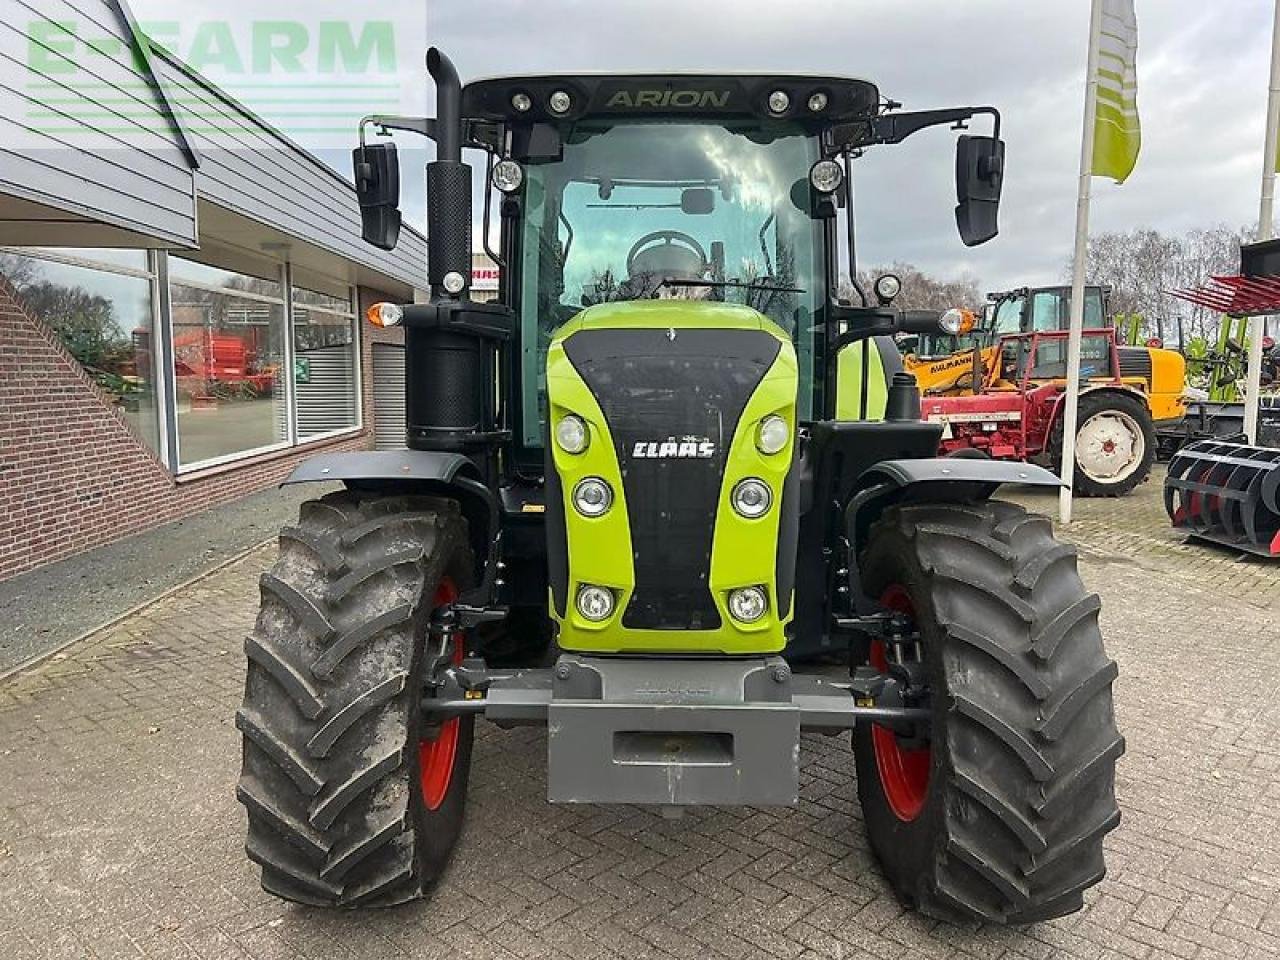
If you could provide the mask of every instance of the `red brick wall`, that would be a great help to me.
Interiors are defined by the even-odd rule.
[[[370,337],[363,336],[364,429],[358,434],[175,479],[133,432],[75,360],[63,348],[54,333],[19,307],[10,287],[0,277],[0,580],[125,536],[277,484],[301,460],[318,452],[369,448],[372,434]]]

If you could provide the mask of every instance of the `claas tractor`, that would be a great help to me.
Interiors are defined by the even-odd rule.
[[[941,452],[973,451],[990,457],[1018,460],[1039,459],[1060,473],[1070,307],[1069,287],[1023,288],[990,295],[983,323],[979,324],[966,315],[953,338],[958,350],[950,357],[925,358],[914,352],[904,359],[904,368],[916,376],[923,392],[925,418],[945,425]],[[1157,430],[1179,425],[1187,410],[1183,390],[1185,363],[1176,351],[1118,344],[1114,328],[1105,323],[1107,288],[1086,287],[1074,491],[1088,497],[1124,495],[1148,478],[1158,449]]]
[[[520,76],[461,84],[449,60],[435,49],[426,58],[437,92],[434,118],[374,117],[361,130],[410,129],[434,139],[436,158],[426,166],[430,301],[372,306],[370,320],[405,331],[407,450],[320,455],[298,467],[288,482],[339,481],[345,488],[307,503],[280,536],[280,558],[261,580],[261,609],[248,643],[239,798],[248,810],[248,851],[270,893],[326,907],[384,906],[422,897],[440,878],[460,834],[471,766],[476,722],[544,725],[547,799],[554,804],[648,804],[674,815],[692,805],[796,805],[803,732],[850,733],[868,841],[901,900],[937,917],[1019,924],[1073,912],[1104,872],[1102,837],[1118,823],[1113,767],[1124,746],[1112,716],[1116,664],[1103,652],[1098,599],[1081,584],[1074,550],[1054,540],[1049,521],[990,497],[1005,482],[1057,485],[1038,467],[936,456],[942,427],[921,420],[917,385],[905,373],[868,383],[868,358],[901,331],[939,330],[939,314],[896,310],[885,288],[853,305],[837,300],[854,156],[932,127],[990,118],[995,133],[957,137],[958,231],[968,245],[993,238],[1004,165],[998,113],[986,106],[909,113],[888,107],[872,83],[832,76],[672,74]],[[395,145],[367,138],[353,154],[366,240],[390,249],[400,229]],[[484,156],[484,207],[498,222],[499,298],[483,304],[469,297],[474,150]],[[823,642],[843,657],[848,673],[805,672],[798,650]]]

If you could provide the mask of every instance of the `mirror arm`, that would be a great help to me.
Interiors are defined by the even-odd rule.
[[[863,123],[841,125],[828,130],[826,147],[829,155],[849,150],[856,150],[876,144],[897,144],[923,129],[946,124],[961,130],[967,121],[978,115],[990,115],[993,120],[993,138],[999,139],[1001,121],[999,111],[990,105],[897,113],[885,113]]]
[[[436,140],[438,128],[436,119],[427,118],[387,115],[374,115],[362,118],[359,125],[359,142],[361,147],[366,146],[366,127],[371,126],[379,127],[379,135],[385,136],[389,130],[397,130],[419,134],[429,139]]]

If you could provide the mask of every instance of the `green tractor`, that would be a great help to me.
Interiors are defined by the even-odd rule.
[[[937,917],[1019,924],[1070,913],[1104,874],[1102,836],[1117,824],[1113,766],[1124,745],[1114,723],[1111,686],[1117,673],[1098,632],[1099,600],[1082,586],[1073,549],[1054,540],[1049,521],[989,497],[1003,483],[1057,485],[1050,473],[1025,464],[936,457],[940,427],[922,421],[915,380],[894,368],[894,334],[950,330],[955,317],[895,310],[896,279],[883,277],[853,305],[834,296],[845,250],[852,264],[851,160],[928,127],[991,117],[994,136],[960,135],[957,146],[958,230],[969,246],[994,237],[1004,159],[997,112],[987,107],[901,113],[868,82],[824,76],[674,75],[526,76],[461,84],[447,57],[432,49],[427,64],[437,88],[436,118],[373,117],[363,125],[354,165],[366,241],[390,249],[399,234],[398,163],[392,143],[365,143],[365,128],[416,130],[437,144],[427,171],[430,302],[372,307],[370,321],[405,329],[407,450],[323,455],[300,466],[288,482],[341,481],[346,488],[303,505],[298,523],[281,531],[279,561],[261,580],[261,609],[248,645],[240,799],[248,809],[248,850],[271,894],[328,907],[387,906],[423,896],[442,875],[462,826],[475,722],[546,725],[548,801],[659,806],[796,804],[802,731],[850,732],[868,840],[901,900]],[[502,289],[492,304],[469,298],[473,179],[463,148],[486,155],[485,238],[496,214]],[[846,659],[848,674],[799,670],[818,651]]]

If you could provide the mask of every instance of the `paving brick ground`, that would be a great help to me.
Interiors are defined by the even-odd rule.
[[[360,958],[821,958],[1256,958],[1280,954],[1280,571],[1183,545],[1163,529],[1155,482],[1129,501],[1085,504],[1072,536],[1080,539],[1086,580],[1102,594],[1109,650],[1122,664],[1116,710],[1130,746],[1117,778],[1124,823],[1107,838],[1110,875],[1076,916],[1016,931],[939,925],[901,910],[880,879],[862,834],[847,738],[805,738],[802,803],[790,810],[706,809],[672,822],[636,808],[550,807],[544,803],[543,735],[483,727],[476,749],[468,825],[453,866],[430,902],[383,913],[336,915],[283,905],[262,893],[242,853],[243,813],[232,797],[240,746],[232,721],[242,682],[240,645],[255,612],[256,577],[273,553],[265,548],[0,687],[0,959],[40,958]]]

